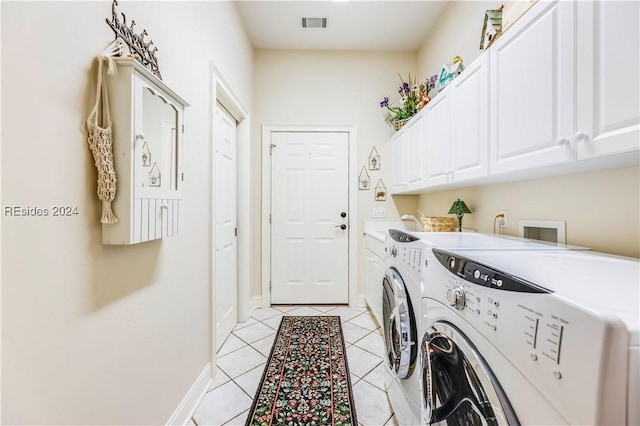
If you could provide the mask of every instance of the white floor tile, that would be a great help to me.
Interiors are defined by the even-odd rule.
[[[266,362],[266,357],[251,347],[250,346],[246,346],[234,352],[217,359],[217,366],[221,369],[232,379]]]
[[[283,312],[287,312],[289,311],[297,308],[301,306],[299,305],[271,305],[272,308],[277,309]]]
[[[351,346],[346,350],[347,354],[349,371],[360,377],[363,377],[372,370],[379,364],[382,362],[382,358],[374,355],[366,351],[355,346]]]
[[[384,425],[389,420],[393,413],[388,401],[387,394],[383,391],[361,379],[353,388],[353,393],[356,406],[356,410],[359,423],[366,425],[375,425],[379,426]]]
[[[218,368],[214,376],[211,384],[209,388],[209,390],[215,389],[215,388],[224,384],[230,380],[230,379],[222,370]]]
[[[255,397],[258,385],[263,375],[266,364],[263,364],[235,378],[234,380],[251,398]]]
[[[378,326],[371,315],[367,312],[365,312],[348,321],[351,323],[367,329],[371,331],[376,330]]]
[[[339,306],[337,305],[311,305],[310,307],[317,310],[321,312],[327,312],[332,310]]]
[[[321,316],[325,315],[324,313],[314,308],[305,306],[303,307],[298,307],[294,309],[289,311],[285,314],[295,316]]]
[[[363,312],[356,309],[351,308],[347,306],[341,306],[336,308],[335,308],[326,312],[329,315],[336,315],[340,316],[343,321],[347,321],[361,314]]]
[[[246,321],[237,323],[233,330],[238,330],[244,328],[253,324],[257,323],[257,320],[253,318],[250,318]]]
[[[384,425],[386,426],[400,426],[394,414],[389,421]]]
[[[366,329],[356,325],[350,323],[350,322],[342,323],[342,327],[344,336],[345,343],[353,343],[359,340],[371,332]]]
[[[233,332],[235,335],[247,343],[251,343],[255,341],[259,340],[265,337],[275,334],[275,331],[271,328],[259,322],[258,322],[249,326]]]
[[[354,345],[366,350],[371,353],[380,357],[384,357],[385,351],[382,336],[376,333],[370,333],[363,338],[355,342]]]
[[[365,375],[363,379],[375,386],[381,390],[386,391],[387,386],[390,384],[393,379],[390,374],[385,368],[384,361],[375,368],[366,375]]]
[[[217,353],[217,357],[221,357],[236,350],[242,348],[240,347],[246,346],[247,343],[242,340],[232,333],[229,336],[223,344]]]
[[[277,315],[266,320],[263,320],[262,323],[270,327],[275,331],[277,331],[280,325],[282,318],[282,317],[286,315],[283,313],[281,313]]]
[[[223,426],[241,426],[245,425],[247,416],[248,416],[249,412],[249,410],[247,410],[235,418],[224,424],[226,425]]]
[[[275,333],[274,335],[269,336],[259,340],[251,343],[251,346],[267,358],[270,355],[273,345],[275,337]]]
[[[255,309],[251,316],[253,318],[257,320],[262,321],[272,317],[276,315],[282,314],[283,313],[279,310],[272,308],[258,308],[260,309]]]
[[[233,382],[230,382],[217,388],[206,394],[196,412],[194,418],[197,424],[202,426],[207,425],[220,425],[224,424],[250,408],[252,401],[240,387]]]

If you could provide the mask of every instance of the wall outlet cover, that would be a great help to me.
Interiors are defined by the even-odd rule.
[[[374,218],[382,218],[386,217],[386,209],[382,207],[373,207],[372,210],[371,217]]]

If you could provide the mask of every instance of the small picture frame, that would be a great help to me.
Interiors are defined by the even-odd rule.
[[[480,50],[484,50],[490,46],[501,34],[502,30],[502,7],[494,10],[486,10],[480,43]]]
[[[383,179],[379,179],[377,186],[376,184],[375,193],[375,201],[386,201],[387,197],[387,189],[382,180]]]
[[[359,178],[358,186],[359,190],[370,190],[371,184],[371,179],[367,171],[366,170],[365,166],[363,166],[360,173]]]
[[[147,142],[144,142],[144,144],[142,148],[141,160],[143,168],[144,167],[150,167],[151,165],[151,153],[148,147]]]
[[[369,170],[380,170],[380,157],[375,146],[374,146],[371,151],[371,152],[369,156]]]

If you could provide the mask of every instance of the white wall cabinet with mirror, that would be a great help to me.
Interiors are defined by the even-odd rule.
[[[116,194],[112,207],[120,222],[102,225],[102,244],[133,244],[178,235],[184,223],[183,200],[183,153],[184,111],[189,104],[134,59],[116,59],[118,71],[107,79],[108,90],[113,123],[113,147],[117,186]]]

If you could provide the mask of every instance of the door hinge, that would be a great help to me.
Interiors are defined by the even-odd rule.
[[[269,224],[272,224],[272,214],[269,214]]]
[[[181,173],[181,180],[184,181],[184,173]]]
[[[236,238],[238,234],[238,229],[239,228],[235,227],[235,231],[234,231]]]
[[[184,133],[184,123],[183,125],[182,123],[181,128],[182,133]]]
[[[271,292],[272,286],[272,281],[269,281],[269,289]]]
[[[270,147],[270,155],[272,155],[273,150],[276,146],[275,144],[271,144]]]

